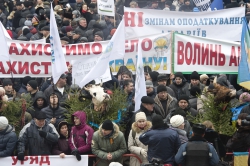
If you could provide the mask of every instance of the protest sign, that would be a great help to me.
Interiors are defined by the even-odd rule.
[[[173,50],[172,54],[173,58],[173,64],[174,72],[182,72],[186,74],[193,73],[191,72],[196,71],[200,73],[198,74],[204,73],[208,74],[209,73],[217,73],[236,74],[238,70],[239,61],[240,53],[240,43],[206,38],[191,36],[180,34],[174,33],[173,38],[174,43],[173,44]]]
[[[114,16],[115,14],[115,9],[114,0],[97,0],[98,15],[99,14],[109,16]]]
[[[137,37],[141,36],[150,35],[168,32],[175,31],[185,34],[203,37],[214,38],[218,38],[223,40],[236,41],[241,41],[241,35],[242,19],[245,15],[245,9],[241,7],[210,12],[190,12],[168,11],[147,9],[129,8],[124,7],[124,14],[125,24],[126,38],[128,39]]]

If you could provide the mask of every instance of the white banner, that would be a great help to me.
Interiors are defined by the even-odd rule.
[[[80,83],[83,77],[86,76],[87,73],[89,73],[90,69],[95,65],[97,61],[99,56],[86,56],[78,60],[73,60],[71,61],[72,67],[72,74],[73,80],[71,81],[75,84],[80,85]],[[96,78],[95,81],[96,84],[98,84],[102,82],[106,82],[112,79],[111,78],[109,67],[104,74],[100,78]]]
[[[1,166],[71,166],[69,165],[78,166],[88,166],[88,155],[81,155],[81,161],[78,161],[75,156],[70,155],[66,155],[65,158],[60,158],[58,154],[58,156],[25,156],[24,162],[17,159],[17,156],[7,157],[0,158],[0,160]]]
[[[115,16],[115,9],[114,0],[97,0],[98,15],[99,14],[109,16]]]
[[[236,8],[221,10],[210,12],[190,12],[168,11],[147,9],[131,8],[126,8],[125,6],[124,11],[125,27],[126,35],[127,39],[148,35],[157,34],[166,32],[177,31],[184,34],[225,40],[234,41],[241,41],[241,35],[242,19],[245,15],[245,8],[240,7]]]
[[[172,54],[174,62],[173,63],[174,68],[174,72],[182,72],[186,74],[193,73],[191,72],[195,71],[199,72],[199,74],[206,73],[206,74],[213,73],[220,73],[237,74],[240,54],[240,43],[212,39],[185,35],[175,33],[173,36],[174,45]]]
[[[32,77],[51,77],[51,63],[50,48],[50,44],[38,43],[29,41],[7,40],[11,62],[5,63],[0,58],[0,78],[10,77],[10,72],[12,72],[14,77],[23,77],[28,75]],[[143,61],[144,65],[149,65],[154,71],[158,71],[160,73],[171,73],[171,34],[161,34],[144,37],[142,39],[142,49]],[[102,41],[104,42],[82,43],[83,44],[67,45],[63,46],[63,51],[65,55],[66,61],[68,64],[73,60],[77,61],[86,56],[91,57],[101,55],[102,51],[107,47],[108,41]],[[110,60],[109,65],[113,74],[116,74],[121,66],[124,65],[135,74],[136,68],[136,63],[137,47],[138,39],[133,39],[131,40],[127,40],[125,46],[125,55],[124,59],[117,59],[115,54],[113,55],[115,60]]]

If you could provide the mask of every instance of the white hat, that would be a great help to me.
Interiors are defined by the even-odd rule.
[[[146,120],[147,120],[146,116],[144,112],[140,112],[136,114],[135,118],[135,122],[139,121],[137,120],[143,120],[141,119]]]
[[[112,162],[108,165],[111,166],[124,166],[118,162]]]
[[[4,116],[0,116],[0,130],[4,130],[8,125],[8,119]]]
[[[172,126],[173,127],[178,127],[182,124],[184,123],[184,119],[183,116],[179,115],[176,115],[172,117],[171,116],[170,123]]]

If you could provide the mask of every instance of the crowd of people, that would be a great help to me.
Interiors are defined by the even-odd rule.
[[[125,165],[140,165],[140,162],[134,157],[130,157],[129,161],[123,163],[123,154],[127,153],[136,154],[142,161],[144,165],[156,159],[161,159],[161,162],[174,166],[178,164],[191,165],[198,164],[217,165],[220,159],[225,157],[227,151],[241,152],[248,151],[250,147],[250,127],[246,122],[247,118],[249,121],[250,108],[249,104],[250,100],[250,95],[249,90],[242,88],[236,90],[232,84],[227,80],[227,75],[213,75],[209,76],[205,74],[200,75],[195,71],[190,75],[184,75],[180,72],[168,75],[159,73],[151,70],[149,66],[144,66],[144,71],[147,96],[141,98],[140,110],[134,110],[135,104],[134,97],[135,93],[134,86],[134,77],[131,72],[123,65],[118,72],[116,77],[112,75],[112,80],[103,84],[104,89],[115,90],[117,87],[126,97],[127,110],[124,118],[121,122],[117,124],[110,119],[105,120],[96,131],[94,127],[88,124],[86,113],[82,110],[76,110],[71,116],[72,127],[68,122],[65,115],[68,111],[65,103],[71,94],[68,89],[77,88],[75,92],[80,91],[86,98],[91,99],[89,92],[72,84],[71,71],[70,65],[68,74],[62,74],[56,84],[53,85],[50,78],[32,78],[28,76],[21,79],[15,78],[7,78],[1,79],[1,115],[10,101],[14,102],[24,99],[33,103],[25,112],[25,120],[26,124],[22,129],[17,138],[13,124],[8,124],[8,119],[4,116],[0,116],[0,157],[4,157],[16,155],[19,160],[24,160],[26,155],[57,155],[63,158],[67,155],[74,155],[78,161],[81,161],[81,155],[92,154],[96,155],[96,159],[89,159],[89,165],[93,165],[96,161],[98,166],[107,166],[112,162],[118,162]],[[220,139],[220,133],[216,131],[211,121],[205,121],[202,123],[193,123],[192,118],[205,112],[204,106],[210,95],[216,95],[216,86],[220,86],[227,89],[226,97],[228,102],[232,101],[236,102],[235,109],[239,106],[244,105],[237,115],[237,129],[234,135],[226,142]],[[121,124],[126,125],[125,131],[120,131]],[[90,84],[94,84],[93,80]]]

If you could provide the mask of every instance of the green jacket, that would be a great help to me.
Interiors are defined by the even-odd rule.
[[[97,157],[97,161],[100,160],[97,165],[98,166],[109,166],[110,162],[120,162],[122,165],[122,156],[127,150],[126,142],[123,134],[119,129],[119,127],[115,124],[113,122],[114,128],[114,134],[109,138],[104,138],[102,132],[101,133],[102,128],[102,124],[99,128],[99,130],[94,133],[92,140],[92,146],[91,144],[92,149],[92,153],[96,155]],[[110,153],[111,153],[112,157],[112,160],[107,160],[107,154]]]

